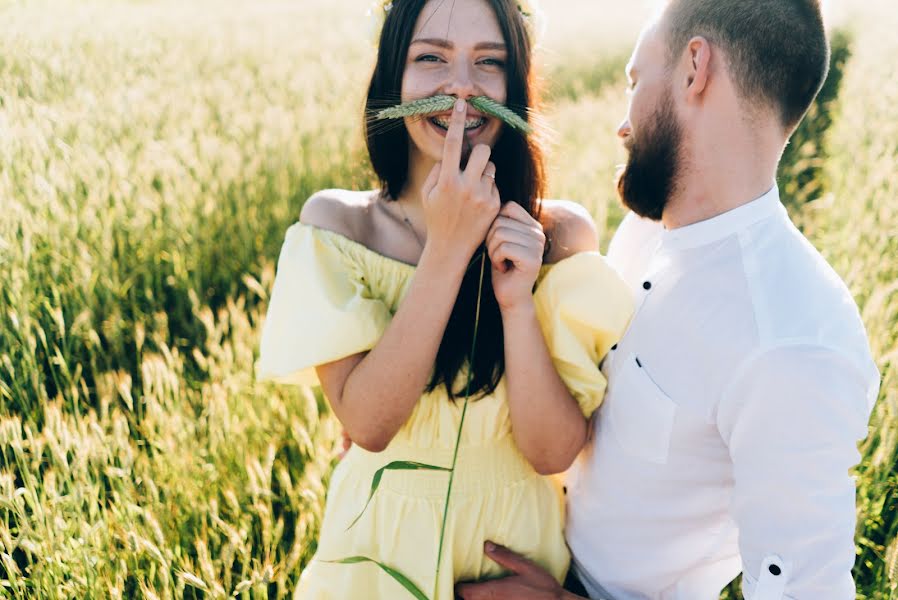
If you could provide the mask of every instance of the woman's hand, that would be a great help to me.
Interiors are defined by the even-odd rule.
[[[493,223],[487,235],[487,247],[492,264],[492,283],[497,302],[503,311],[515,309],[522,306],[529,306],[532,302],[533,287],[543,262],[546,239],[541,224],[516,202],[507,202],[501,209],[498,217]]]
[[[464,172],[460,167],[465,136],[464,127],[468,104],[459,98],[453,111],[445,142],[443,160],[434,166],[423,188],[422,200],[428,234],[427,245],[431,251],[443,256],[452,256],[468,262],[485,238],[491,223],[495,220],[501,205],[498,191],[495,185],[496,166],[489,161],[491,150],[487,145],[478,145],[472,151]]]

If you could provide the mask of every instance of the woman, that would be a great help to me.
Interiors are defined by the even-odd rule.
[[[454,582],[500,576],[501,569],[482,555],[485,539],[521,548],[561,581],[570,561],[562,535],[562,502],[556,489],[543,475],[565,471],[587,440],[587,419],[602,400],[605,384],[597,365],[623,332],[632,310],[628,291],[596,252],[596,231],[586,211],[564,202],[539,202],[544,186],[542,158],[536,143],[471,108],[465,100],[483,95],[523,111],[535,104],[531,70],[531,42],[524,13],[514,0],[397,0],[389,4],[367,101],[368,114],[392,100],[448,95],[458,98],[453,110],[419,119],[408,119],[391,129],[374,122],[367,129],[368,150],[383,189],[373,192],[326,191],[313,196],[287,234],[262,339],[260,375],[280,381],[320,385],[353,443],[332,476],[317,553],[301,577],[296,598],[322,599],[410,597],[400,584],[374,563],[340,564],[339,560],[363,555],[398,570],[434,600],[452,599]],[[386,465],[402,460],[446,467],[452,464],[468,386],[471,393],[462,431],[442,553],[438,548],[449,476],[443,471],[387,471],[367,505],[374,475]],[[479,247],[487,251],[474,360],[469,364],[481,278]]]

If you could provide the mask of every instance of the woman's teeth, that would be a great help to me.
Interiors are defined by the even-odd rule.
[[[470,130],[475,129],[481,126],[485,123],[486,119],[482,117],[477,118],[468,118],[465,122],[465,129]],[[450,118],[446,117],[434,117],[430,119],[434,124],[443,129],[448,131],[450,124]]]

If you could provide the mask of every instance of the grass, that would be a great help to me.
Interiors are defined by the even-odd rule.
[[[372,185],[359,135],[364,81],[374,53],[365,40],[364,1],[229,0],[226,10],[209,1],[36,0],[0,3],[0,260],[4,284],[0,290],[0,598],[158,598],[287,597],[312,552],[339,429],[314,391],[259,385],[252,375],[260,329],[283,233],[311,192],[331,186],[364,188]],[[844,277],[858,299],[885,382],[858,473],[858,598],[886,600],[896,588],[898,420],[898,175],[898,67],[882,59],[898,51],[892,33],[898,21],[886,0],[877,0],[846,12],[834,80],[787,156],[783,171],[790,208],[804,230]],[[604,244],[621,216],[611,181],[623,154],[613,134],[626,109],[621,70],[648,3],[634,3],[624,15],[613,15],[613,2],[546,3],[550,30],[541,50],[549,101],[546,117],[555,132],[550,153],[552,196],[580,200],[607,229]]]

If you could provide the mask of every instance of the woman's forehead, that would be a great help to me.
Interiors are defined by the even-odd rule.
[[[456,45],[476,45],[485,42],[503,42],[503,36],[495,13],[487,0],[429,0],[421,12],[416,25],[414,38],[445,39]]]

